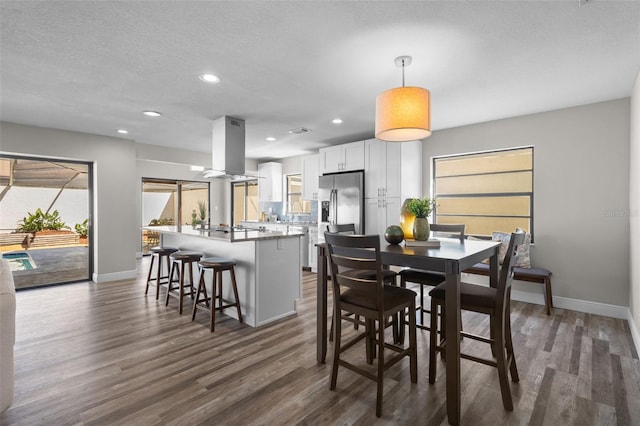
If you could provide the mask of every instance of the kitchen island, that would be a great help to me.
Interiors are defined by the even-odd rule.
[[[294,231],[274,231],[251,229],[225,228],[219,229],[194,229],[190,226],[155,226],[142,228],[160,234],[161,244],[186,250],[203,252],[205,257],[225,257],[234,259],[237,263],[235,268],[240,302],[245,323],[253,327],[257,327],[296,313],[295,304],[301,293],[301,271],[300,248],[302,233]],[[228,275],[223,275],[225,299],[232,299]],[[223,313],[237,319],[235,309],[227,309]],[[207,290],[210,290],[211,277],[207,276]]]

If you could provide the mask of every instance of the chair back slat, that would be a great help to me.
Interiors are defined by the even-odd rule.
[[[346,256],[335,253],[333,255],[333,261],[337,266],[342,267],[349,269],[370,270],[376,270],[377,265],[375,258],[369,259],[362,257],[355,258],[351,256]]]
[[[430,231],[433,232],[435,237],[439,236],[449,238],[455,238],[464,239],[465,235],[466,224],[430,224]]]
[[[341,294],[341,286],[367,292],[375,293],[378,306],[383,310],[383,278],[380,251],[380,237],[376,235],[345,235],[325,232],[325,240],[328,248],[333,290],[337,294]]]
[[[348,224],[331,224],[327,225],[327,232],[334,233],[353,235],[356,235],[355,224],[351,223]]]

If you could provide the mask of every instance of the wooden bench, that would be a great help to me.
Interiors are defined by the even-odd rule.
[[[513,268],[513,279],[515,280],[539,283],[545,285],[544,296],[547,315],[551,315],[551,308],[553,308],[553,304],[550,278],[553,272],[543,268],[525,268],[517,266]],[[488,276],[489,274],[489,265],[484,263],[477,263],[472,267],[465,270],[462,272],[473,274]]]

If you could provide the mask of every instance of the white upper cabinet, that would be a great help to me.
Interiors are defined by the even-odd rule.
[[[360,141],[351,143],[319,149],[319,154],[320,158],[319,162],[320,168],[320,174],[332,173],[346,171],[360,170],[364,169],[364,141]]]
[[[365,171],[366,193],[365,198],[389,197],[401,197],[401,143],[393,142],[386,142],[375,139],[365,140]]]
[[[404,199],[410,197],[422,197],[422,141],[406,142],[386,142],[375,139],[365,140],[365,215],[366,233],[383,234],[387,226],[399,224],[400,209]]]
[[[258,195],[259,201],[283,201],[282,178],[282,164],[275,162],[264,163],[258,164],[258,173],[259,177],[258,182]]]
[[[306,200],[318,200],[319,178],[319,155],[310,155],[302,158],[302,198]]]

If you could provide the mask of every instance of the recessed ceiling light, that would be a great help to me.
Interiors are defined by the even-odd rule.
[[[157,117],[161,116],[161,113],[154,111],[143,111],[143,115],[144,114],[151,117]]]
[[[127,130],[123,129],[118,129],[117,132],[121,134],[128,134],[129,132]]]
[[[218,76],[211,74],[202,74],[198,77],[203,81],[209,83],[216,83],[220,82],[220,78]]]
[[[343,120],[339,118],[334,118],[332,121],[333,124],[342,124],[343,122]]]
[[[265,139],[265,140],[270,141],[276,141],[276,138],[274,137],[268,137],[266,138]]]

